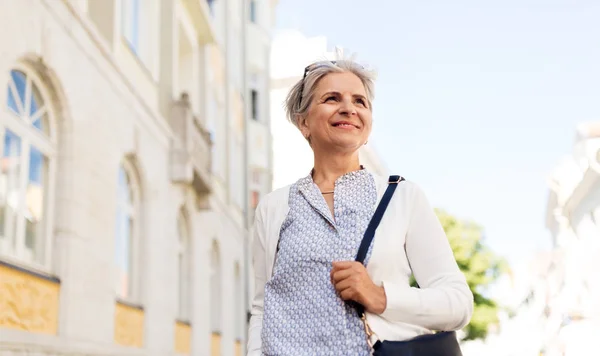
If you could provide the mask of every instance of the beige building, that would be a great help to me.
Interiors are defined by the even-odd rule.
[[[600,122],[583,123],[578,127],[573,154],[564,158],[554,171],[549,181],[550,191],[546,213],[546,226],[552,234],[554,247],[551,264],[545,276],[546,286],[544,298],[547,304],[544,310],[545,326],[545,354],[565,356],[587,354],[587,350],[593,349],[595,345],[594,336],[600,334],[600,279],[597,274],[600,269]]]
[[[309,173],[313,166],[313,154],[308,144],[296,127],[285,118],[284,102],[289,91],[296,82],[302,78],[304,68],[315,61],[335,59],[342,50],[339,46],[333,51],[328,51],[327,37],[319,36],[310,38],[295,30],[285,30],[274,35],[271,51],[270,117],[272,118],[271,126],[273,149],[273,187],[278,188],[295,182]],[[388,169],[375,148],[374,143],[371,141],[359,151],[361,164],[371,171],[380,175],[385,176],[389,174]]]
[[[268,109],[268,54],[276,0],[1,0],[0,9],[2,28],[0,51],[0,133],[4,142],[0,150],[0,355],[237,355],[244,354],[247,304],[247,234],[252,194],[270,190],[271,167]]]

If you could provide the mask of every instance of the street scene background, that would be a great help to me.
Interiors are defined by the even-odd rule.
[[[600,3],[590,0],[531,0],[430,2],[326,0],[0,0],[0,137],[0,346],[0,355],[245,355],[249,303],[252,295],[251,232],[256,204],[268,193],[309,174],[313,154],[301,134],[285,117],[283,102],[291,86],[302,78],[305,66],[316,61],[350,57],[376,72],[373,134],[360,153],[363,166],[381,175],[399,174],[420,185],[435,209],[476,300],[472,322],[459,333],[464,355],[516,356],[591,355],[600,327],[600,177]]]

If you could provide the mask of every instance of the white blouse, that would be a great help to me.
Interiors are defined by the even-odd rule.
[[[447,238],[439,221],[423,192],[417,185],[408,180],[399,184],[376,232],[367,271],[375,284],[383,286],[386,294],[387,302],[385,311],[380,315],[367,313],[367,321],[381,340],[404,340],[436,330],[449,331],[461,329],[469,323],[473,310],[473,296],[455,260]],[[253,232],[253,262],[255,282],[248,341],[248,355],[261,355],[261,332],[262,331],[265,283],[271,279],[280,230],[289,210],[288,202],[290,186],[277,190],[264,197],[256,210]],[[375,176],[379,202],[387,186],[387,178]],[[413,273],[420,288],[410,287],[408,281]]]

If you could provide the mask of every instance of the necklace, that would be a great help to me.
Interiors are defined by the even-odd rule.
[[[330,191],[326,192],[322,192],[320,193],[324,195],[327,194],[332,194],[335,192],[333,191]]]

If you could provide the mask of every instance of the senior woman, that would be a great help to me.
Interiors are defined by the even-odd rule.
[[[463,275],[458,268],[445,233],[421,189],[412,182],[404,181],[399,183],[368,250],[364,264],[354,261],[364,233],[388,184],[388,177],[378,177],[360,164],[358,151],[368,140],[372,126],[372,107],[374,80],[371,73],[352,60],[318,62],[306,67],[303,78],[291,90],[286,101],[288,119],[296,126],[308,142],[314,153],[314,166],[310,173],[290,186],[276,190],[263,198],[256,210],[253,238],[253,256],[255,287],[249,330],[248,355],[370,355],[371,350],[366,331],[353,303],[362,304],[369,325],[378,338],[384,340],[405,340],[436,330],[458,330],[469,322],[473,308],[473,297]],[[421,288],[410,287],[409,280],[412,274]]]

